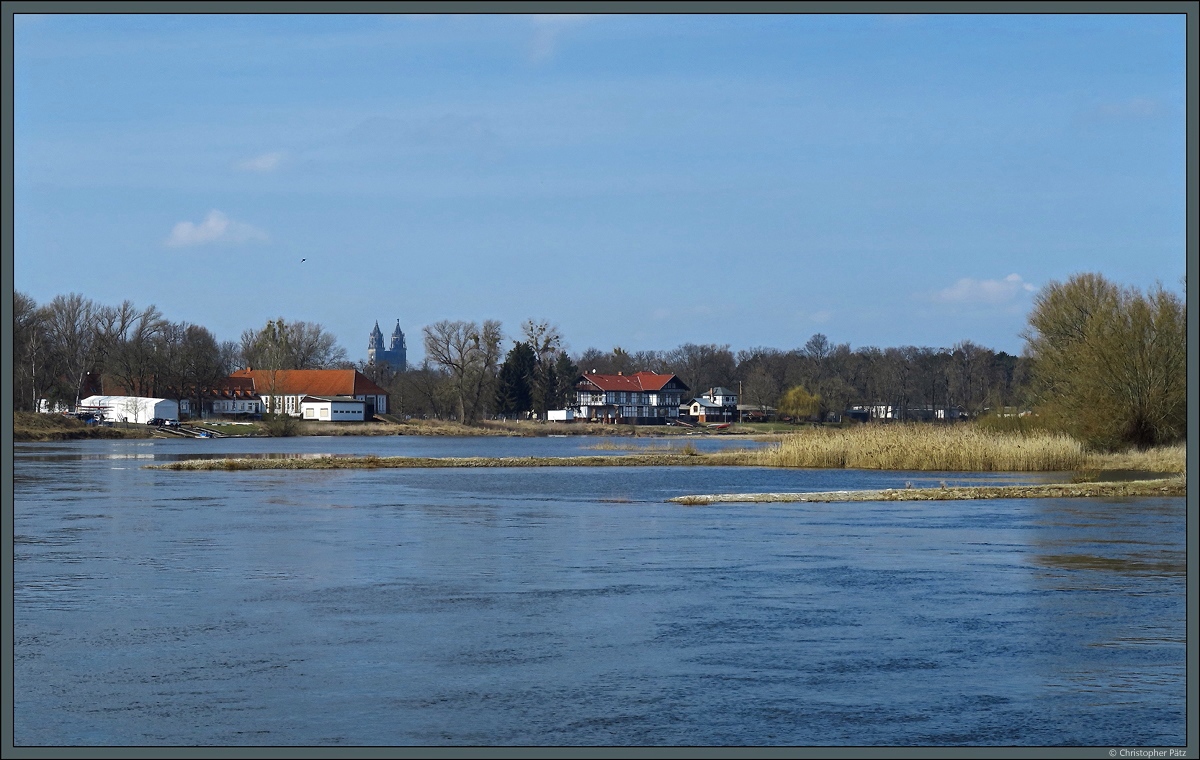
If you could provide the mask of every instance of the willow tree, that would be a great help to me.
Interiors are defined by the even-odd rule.
[[[1142,448],[1179,441],[1186,430],[1186,306],[1181,298],[1157,285],[1145,294],[1135,288],[1121,288],[1097,274],[1077,274],[1064,283],[1052,282],[1038,293],[1024,336],[1033,364],[1033,376],[1039,411],[1053,423],[1094,446],[1108,449],[1132,444]]]
[[[818,414],[820,410],[821,399],[819,395],[810,393],[802,386],[795,386],[785,392],[778,402],[778,414],[796,419],[808,419]]]

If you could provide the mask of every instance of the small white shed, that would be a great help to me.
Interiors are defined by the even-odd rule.
[[[179,407],[177,401],[158,398],[94,395],[82,400],[77,411],[95,412],[108,421],[121,422],[146,423],[155,418],[159,418],[178,421]]]
[[[325,421],[365,421],[365,402],[351,397],[337,396],[324,397],[316,396],[304,396],[300,403],[301,415],[302,420]]]

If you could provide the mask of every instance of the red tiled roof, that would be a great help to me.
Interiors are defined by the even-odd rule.
[[[294,395],[303,394],[319,396],[387,395],[387,391],[357,371],[352,369],[312,370],[263,370],[243,369],[233,373],[230,379],[250,378],[257,393],[261,395],[273,392],[279,395]]]
[[[658,374],[646,371],[640,371],[631,375],[587,374],[581,376],[579,381],[587,381],[604,391],[626,391],[643,392],[660,390],[672,380],[677,378],[672,374]]]

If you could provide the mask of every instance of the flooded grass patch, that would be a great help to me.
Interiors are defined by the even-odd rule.
[[[1113,482],[1067,483],[1031,485],[885,489],[881,490],[851,490],[830,492],[792,493],[759,493],[688,495],[671,498],[666,501],[690,506],[722,503],[910,501],[1082,497],[1087,498],[1110,497],[1160,497],[1187,496],[1186,478],[1181,477]]]

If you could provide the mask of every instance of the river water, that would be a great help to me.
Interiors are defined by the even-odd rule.
[[[354,454],[455,456],[596,454],[596,438],[514,439],[393,437],[81,442],[17,445],[15,462],[14,735],[16,746],[409,745],[872,745],[1109,746],[1185,744],[1185,499],[1055,499],[833,504],[725,504],[685,508],[662,500],[686,493],[826,490],[1045,480],[1042,475],[707,468],[584,468],[185,472],[145,470],[142,465],[192,456]],[[729,444],[704,438],[699,449]]]

